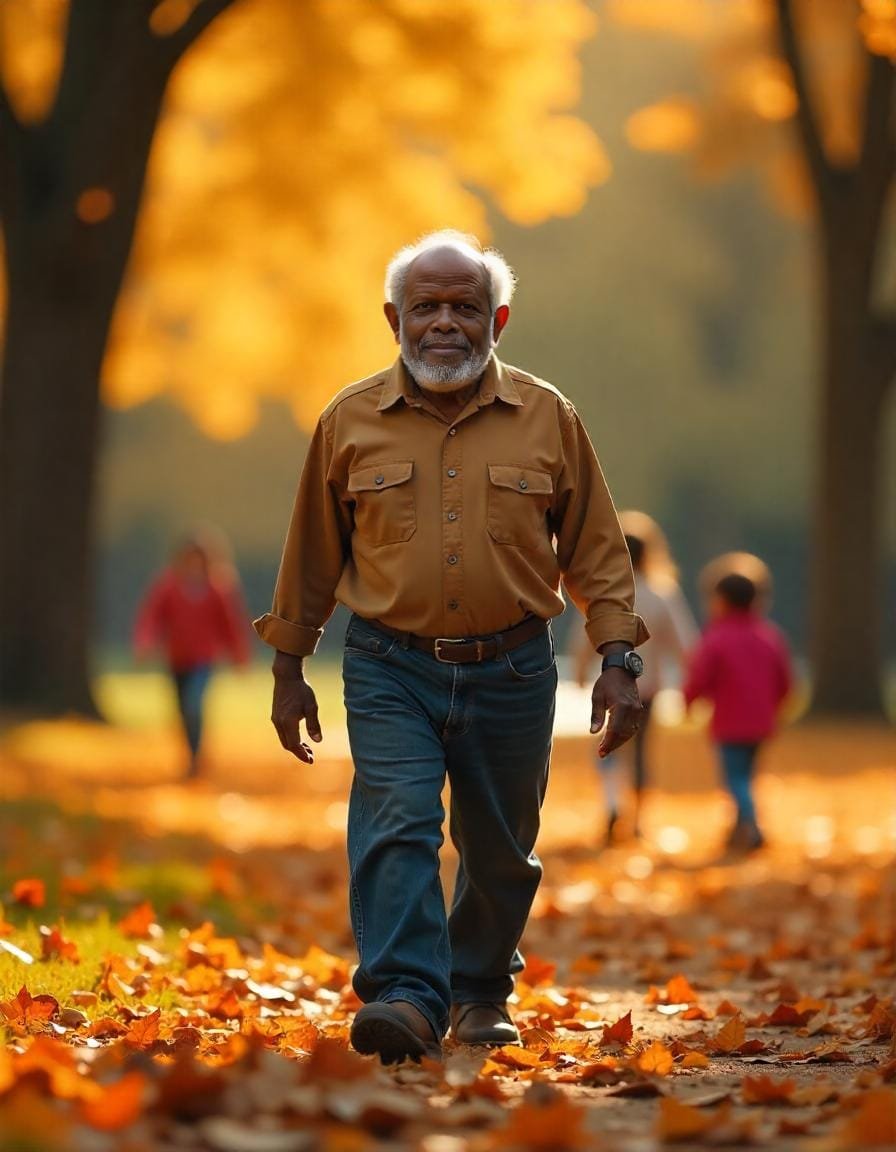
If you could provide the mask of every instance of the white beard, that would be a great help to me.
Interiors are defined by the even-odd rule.
[[[419,386],[435,392],[448,393],[462,390],[480,378],[488,365],[492,355],[492,347],[482,353],[471,352],[458,364],[429,364],[413,353],[402,331],[400,345],[402,358],[408,371]]]

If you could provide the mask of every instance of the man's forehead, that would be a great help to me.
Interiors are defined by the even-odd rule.
[[[409,264],[406,280],[406,291],[411,291],[423,283],[450,284],[475,287],[487,294],[488,289],[486,269],[481,262],[451,247],[444,247],[429,250],[420,254]]]

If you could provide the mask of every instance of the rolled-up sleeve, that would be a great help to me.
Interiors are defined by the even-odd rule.
[[[271,611],[253,622],[260,639],[279,650],[298,656],[312,655],[336,603],[334,594],[350,549],[352,522],[350,509],[342,502],[339,486],[332,473],[332,443],[323,420],[318,423],[310,444],[299,483],[279,569]]]
[[[588,636],[595,649],[610,641],[623,641],[635,646],[648,639],[649,633],[642,619],[634,611],[634,581],[630,559],[616,511],[593,447],[572,406],[561,400],[560,414],[564,463],[556,488],[553,517],[558,561],[567,591],[585,617]]]

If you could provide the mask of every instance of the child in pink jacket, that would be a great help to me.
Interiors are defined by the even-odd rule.
[[[770,575],[762,562],[742,554],[738,557],[722,557],[706,568],[705,577],[710,621],[691,657],[683,692],[688,705],[701,696],[713,703],[711,732],[718,749],[726,786],[736,806],[736,821],[728,840],[729,848],[748,852],[762,846],[764,840],[757,821],[752,785],[759,746],[774,732],[780,707],[793,684],[788,642],[777,627],[764,618],[763,608],[770,592]],[[730,570],[730,562],[736,559],[753,574]]]

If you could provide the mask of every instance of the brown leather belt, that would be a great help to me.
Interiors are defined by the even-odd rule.
[[[540,617],[530,616],[517,625],[502,632],[478,638],[437,638],[421,636],[393,628],[376,619],[369,622],[390,636],[396,637],[403,646],[425,651],[441,662],[455,664],[478,662],[495,659],[503,653],[513,650],[547,630],[547,622]]]

